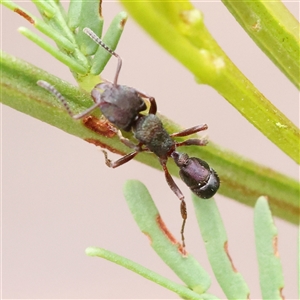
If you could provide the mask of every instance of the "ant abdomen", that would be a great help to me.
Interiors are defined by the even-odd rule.
[[[189,157],[187,154],[174,151],[171,155],[177,165],[180,169],[179,174],[181,178],[192,191],[194,193],[200,198],[207,199],[213,197],[217,191],[220,185],[220,181],[218,176],[216,172],[204,161],[198,158],[194,157]]]

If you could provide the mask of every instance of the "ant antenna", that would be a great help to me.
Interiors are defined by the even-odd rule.
[[[91,29],[86,27],[86,28],[83,29],[83,32],[89,36],[92,40],[102,47],[108,52],[112,55],[113,55],[118,59],[118,63],[116,72],[113,84],[114,84],[115,88],[117,86],[117,82],[118,78],[121,68],[122,64],[122,60],[120,56],[106,45]]]
[[[58,92],[54,86],[47,82],[43,80],[39,80],[38,79],[37,84],[52,94],[62,103],[66,110],[69,115],[74,119],[80,119],[86,116],[87,115],[96,108],[99,107],[99,102],[97,102],[89,108],[81,113],[75,115],[71,110],[65,98]]]

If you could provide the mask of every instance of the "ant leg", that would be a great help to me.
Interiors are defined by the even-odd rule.
[[[197,132],[206,130],[209,127],[205,124],[201,125],[198,125],[184,130],[176,133],[170,134],[171,137],[182,137],[187,136],[193,134]],[[185,141],[181,142],[176,142],[176,147],[185,146],[195,145],[199,146],[203,146],[207,145],[208,141],[207,139],[203,138],[201,139],[189,139]]]
[[[148,99],[150,103],[149,114],[153,114],[155,115],[157,111],[157,105],[154,97],[151,96],[145,93],[138,90],[135,91],[140,95],[138,96],[140,96],[144,98],[147,98]]]
[[[185,146],[195,145],[198,146],[206,146],[208,144],[208,140],[204,138],[202,139],[189,139],[185,141],[181,142],[175,142],[176,146],[176,147]]]
[[[171,189],[179,199],[181,202],[180,210],[183,221],[181,228],[181,234],[182,244],[184,248],[185,246],[184,230],[185,226],[187,217],[187,213],[186,204],[184,200],[184,196],[179,188],[173,179],[168,170],[166,165],[166,161],[160,159],[160,162],[163,168],[166,180],[168,184]]]
[[[197,125],[195,126],[184,130],[176,133],[170,134],[171,137],[182,137],[190,135],[198,132],[201,131],[207,130],[208,128],[207,124],[203,124],[201,125]]]
[[[140,151],[134,151],[128,154],[113,162],[109,159],[106,151],[104,150],[101,151],[104,153],[105,158],[105,162],[107,166],[111,168],[115,168],[120,166],[126,163],[134,158],[139,152]]]
[[[81,113],[74,115],[74,114],[71,110],[65,98],[56,90],[54,86],[47,82],[42,80],[38,80],[40,81],[37,81],[37,84],[55,96],[62,104],[65,108],[68,114],[74,119],[80,119],[88,115],[92,111],[99,106],[99,102],[97,102],[89,108]]]
[[[153,114],[155,115],[157,111],[157,107],[156,103],[155,98],[151,97],[149,99],[150,103],[149,114]]]
[[[132,149],[136,149],[134,150],[139,151],[141,144],[140,142],[138,145],[137,145],[132,142],[128,139],[124,137],[123,136],[121,131],[119,130],[118,129],[117,133],[120,140],[123,144]]]

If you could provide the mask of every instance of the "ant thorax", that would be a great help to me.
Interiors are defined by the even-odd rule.
[[[167,159],[169,156],[171,151],[173,151],[175,147],[175,143],[168,133],[164,128],[162,123],[158,117],[154,114],[151,114],[140,117],[137,121],[134,128],[134,135],[137,140],[141,142],[152,152],[162,159]]]

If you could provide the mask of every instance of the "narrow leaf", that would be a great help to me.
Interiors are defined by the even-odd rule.
[[[82,7],[83,1],[85,0],[70,0],[70,2],[68,10],[68,26],[70,29],[70,30],[74,32],[77,27],[79,26],[80,18],[80,14]]]
[[[208,257],[214,273],[217,280],[228,299],[249,299],[249,289],[241,274],[237,271],[229,254],[228,249],[228,243],[227,236],[219,211],[213,198],[206,200],[199,198],[193,194],[192,196],[199,227],[204,241]]]
[[[127,20],[127,15],[125,12],[121,12],[115,16],[105,34],[103,38],[103,41],[110,49],[115,50],[120,38]],[[99,47],[96,53],[94,58],[93,63],[91,70],[91,73],[96,75],[101,73],[109,60],[111,56],[111,54],[101,47]]]
[[[277,247],[277,229],[274,224],[267,199],[264,197],[260,197],[257,201],[254,212],[254,221],[255,237],[257,256],[259,268],[260,285],[263,299],[283,300],[282,290],[284,286],[284,282],[281,263],[280,260]]]
[[[163,221],[146,187],[141,182],[134,180],[126,181],[124,188],[124,194],[127,202],[132,214],[140,229],[148,238],[152,247],[161,258],[176,274],[189,288],[200,294],[205,292],[210,285],[210,280],[209,276],[203,268],[199,264],[196,259],[185,251],[168,230]]]
[[[20,27],[18,31],[36,44],[67,66],[73,71],[80,74],[85,75],[88,71],[88,67],[89,66],[80,64],[73,59],[57,49],[57,48],[51,45],[46,41],[28,29],[24,27]]]
[[[164,277],[159,274],[144,267],[130,260],[107,250],[100,248],[92,247],[86,248],[86,254],[90,256],[97,256],[108,260],[124,267],[166,288],[174,292],[180,296],[184,299],[210,300],[217,299],[215,296],[207,294],[200,295],[192,291],[186,287],[176,283]]]
[[[91,1],[83,1],[81,7],[80,14],[77,31],[76,38],[77,42],[80,47],[81,52],[88,56],[95,54],[98,48],[98,45],[86,35],[83,31],[84,28],[87,27],[94,31],[98,35],[96,36],[102,37],[103,19],[101,13],[101,0],[93,0]]]

